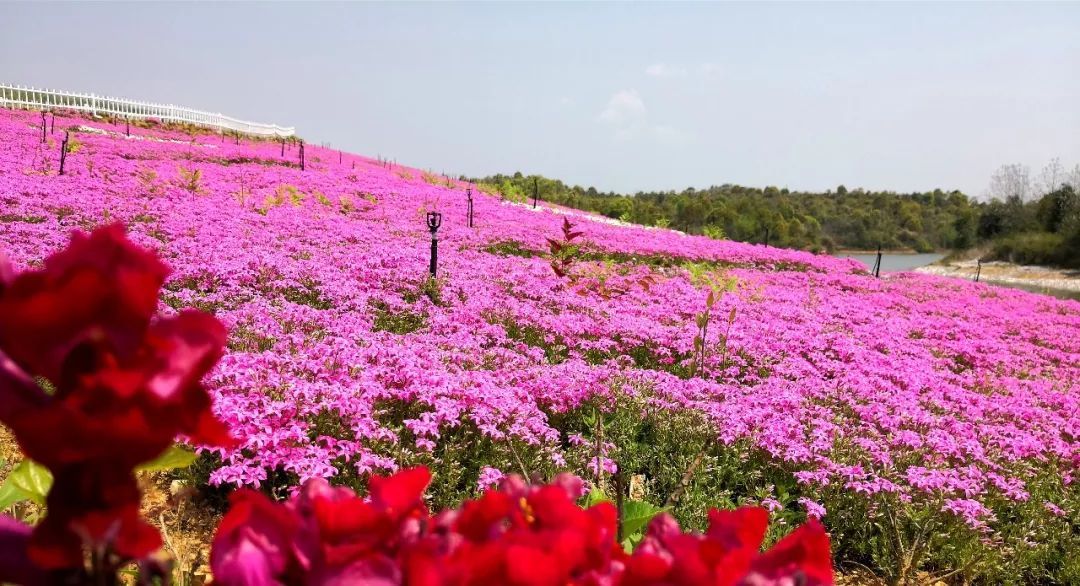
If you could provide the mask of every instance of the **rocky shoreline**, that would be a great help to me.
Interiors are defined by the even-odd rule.
[[[982,263],[980,281],[989,283],[1030,288],[1043,288],[1080,293],[1080,271],[1058,269],[1040,266],[1018,265],[1005,262],[994,261]],[[963,260],[930,265],[913,269],[917,272],[974,280],[978,267],[977,260]]]

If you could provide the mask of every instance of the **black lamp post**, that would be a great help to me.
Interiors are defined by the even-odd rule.
[[[442,216],[440,212],[427,212],[427,225],[431,233],[431,250],[429,271],[432,278],[436,278],[437,269],[438,247],[437,229],[441,226]]]
[[[473,228],[473,209],[472,187],[467,188],[468,222],[468,227]]]

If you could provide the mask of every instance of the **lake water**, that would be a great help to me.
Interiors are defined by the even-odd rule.
[[[883,253],[881,271],[885,272],[908,271],[920,267],[932,264],[943,258],[944,254],[933,253],[917,254],[893,254]],[[852,258],[858,260],[866,266],[867,270],[871,270],[876,260],[876,253],[866,254],[847,254],[839,253],[835,256],[842,258]]]
[[[943,258],[944,254],[931,253],[923,254],[892,254],[882,253],[882,272],[908,271],[920,267],[932,264]],[[1005,283],[995,283],[987,282],[986,284],[996,286],[1014,288],[1064,299],[1080,300],[1080,291],[1057,289],[1050,289],[1033,284]],[[876,258],[876,254],[847,254],[839,253],[835,256],[842,258],[853,258],[865,265],[868,271],[872,269]]]

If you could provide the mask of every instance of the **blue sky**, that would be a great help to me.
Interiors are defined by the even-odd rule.
[[[815,190],[844,185],[910,191],[941,187],[982,194],[994,169],[1004,163],[1024,163],[1036,170],[1056,155],[1069,169],[1080,161],[1080,3],[710,4],[60,4],[0,4],[0,81],[184,104],[251,120],[296,126],[305,138],[369,155],[379,154],[434,171],[475,175],[520,170],[613,190],[678,189],[725,183]]]

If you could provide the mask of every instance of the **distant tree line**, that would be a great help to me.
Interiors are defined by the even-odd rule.
[[[989,259],[1004,260],[1021,264],[1041,264],[1080,269],[1080,164],[1067,173],[1058,159],[1054,159],[1042,169],[1038,179],[1032,181],[1028,167],[1020,165],[1004,165],[992,177],[990,187],[990,201],[981,205],[976,234],[978,240],[990,243]]]
[[[956,190],[903,193],[849,189],[842,185],[825,192],[803,192],[774,187],[757,188],[728,184],[701,189],[689,188],[682,191],[642,192],[628,195],[571,185],[538,175],[500,174],[472,179],[481,189],[513,201],[528,202],[534,195],[534,185],[540,200],[601,214],[610,218],[645,225],[674,228],[692,234],[815,251],[901,249],[923,252],[966,249],[983,244],[993,245],[994,253],[1009,257],[1017,252],[995,245],[1010,239],[1020,248],[1059,246],[1063,249],[1053,254],[1042,254],[1042,263],[1067,264],[1066,246],[1072,237],[1080,241],[1080,208],[1074,187],[1080,184],[1080,166],[1070,174],[1063,171],[1057,159],[1047,166],[1037,186],[1031,183],[1029,170],[1019,165],[1005,165],[992,177],[989,202],[980,202]],[[1020,262],[1036,262],[1026,257]]]

